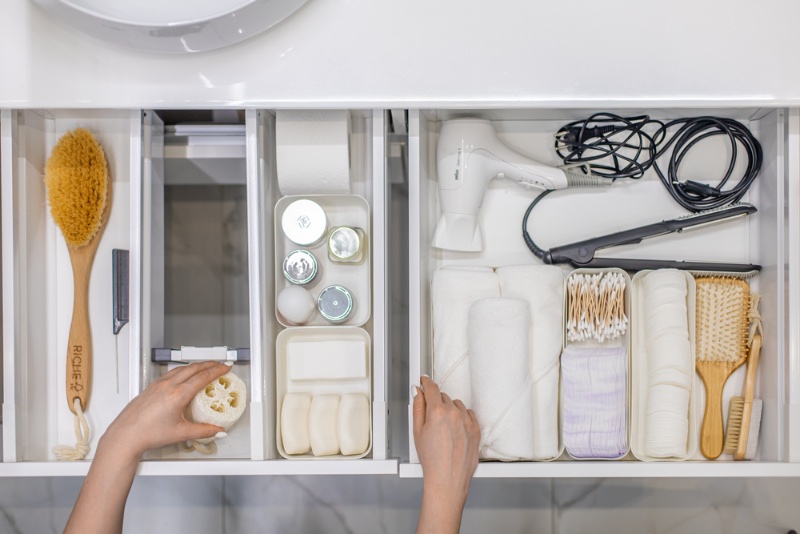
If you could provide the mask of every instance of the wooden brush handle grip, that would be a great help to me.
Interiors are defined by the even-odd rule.
[[[746,453],[747,443],[749,436],[749,431],[757,370],[762,342],[762,336],[758,334],[753,338],[747,363],[747,368],[744,395],[744,403],[740,433],[736,451],[734,455],[734,460],[744,460]]]
[[[93,253],[87,246],[80,249],[70,250],[70,255],[72,262],[74,289],[73,311],[67,349],[66,396],[70,410],[75,414],[74,399],[79,398],[82,411],[87,411],[91,389],[92,367],[92,344],[89,314],[89,283]]]
[[[724,443],[724,435],[722,413],[722,395],[725,382],[729,371],[722,366],[708,367],[705,374],[701,375],[705,384],[706,396],[705,408],[700,441],[701,452],[707,459],[717,459],[723,451]]]

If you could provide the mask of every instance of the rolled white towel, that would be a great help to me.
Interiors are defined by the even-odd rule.
[[[483,298],[500,296],[498,277],[490,267],[445,267],[434,272],[431,285],[433,313],[433,379],[439,384],[441,391],[447,393],[452,399],[460,399],[468,407],[472,407],[467,340],[467,326],[469,310],[474,302]]]
[[[476,301],[469,310],[468,331],[469,363],[472,387],[472,408],[475,413],[481,429],[480,458],[491,459],[509,461],[534,459],[534,449],[532,384],[528,357],[530,320],[529,305],[525,300],[502,298],[489,298]]]
[[[558,435],[559,375],[559,361],[563,340],[563,299],[564,275],[562,269],[554,266],[521,265],[497,268],[497,273],[499,280],[501,296],[505,298],[514,298],[526,300],[530,307],[530,365],[533,387],[535,459],[539,460],[555,458],[559,453]]]

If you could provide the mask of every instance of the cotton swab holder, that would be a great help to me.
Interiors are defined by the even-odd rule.
[[[565,282],[565,309],[564,348],[561,361],[561,405],[562,431],[565,450],[574,460],[616,460],[624,458],[630,450],[630,330],[628,326],[631,311],[630,278],[622,269],[577,269],[570,274]]]

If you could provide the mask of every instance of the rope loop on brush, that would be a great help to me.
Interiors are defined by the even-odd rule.
[[[183,451],[188,452],[197,451],[205,455],[210,455],[216,453],[217,449],[215,441],[212,441],[208,443],[201,443],[196,440],[191,440],[187,442],[180,442],[180,447]]]
[[[90,430],[81,405],[80,399],[77,396],[73,401],[73,405],[75,409],[74,428],[76,439],[76,446],[57,445],[53,450],[58,460],[67,461],[76,461],[83,460],[90,451],[90,447],[89,443],[91,438]]]

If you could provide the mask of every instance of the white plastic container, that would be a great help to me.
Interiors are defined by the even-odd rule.
[[[276,387],[275,392],[277,400],[276,411],[276,446],[282,457],[289,459],[324,460],[342,460],[363,458],[371,451],[372,442],[370,438],[370,446],[362,454],[346,456],[341,454],[324,456],[315,456],[311,454],[290,455],[285,452],[281,435],[281,407],[284,396],[288,393],[307,393],[312,395],[360,393],[367,396],[371,405],[372,401],[371,384],[371,368],[369,364],[371,357],[371,338],[365,330],[355,327],[298,327],[284,330],[278,335],[276,343]],[[332,341],[346,341],[363,343],[366,355],[366,376],[361,378],[341,378],[302,380],[292,379],[287,360],[287,353],[292,343],[312,342],[323,343]],[[372,434],[372,426],[370,422],[370,437]]]
[[[702,420],[704,402],[699,398],[697,383],[699,379],[694,368],[695,356],[696,285],[693,276],[685,271],[687,293],[686,300],[688,331],[692,357],[692,374],[688,418],[689,429],[685,455],[681,457],[657,458],[649,456],[645,451],[645,421],[647,401],[648,361],[646,345],[642,282],[652,271],[641,271],[634,276],[632,284],[633,302],[633,315],[631,319],[632,338],[631,345],[632,410],[631,451],[636,458],[643,461],[664,461],[669,462],[682,461],[692,458],[697,451],[699,430],[698,416]]]
[[[591,460],[618,460],[624,458],[630,450],[631,444],[631,352],[631,279],[627,272],[619,268],[599,269],[580,268],[571,272],[565,281],[564,316],[565,325],[564,340],[564,348],[572,345],[582,347],[599,347],[606,348],[623,347],[627,348],[628,375],[627,388],[626,419],[627,440],[628,446],[627,450],[617,458],[578,458],[568,455],[573,459],[582,461]],[[568,309],[569,297],[567,289],[570,277],[579,274],[595,274],[604,272],[611,272],[619,274],[625,279],[625,314],[629,321],[625,334],[618,339],[608,340],[601,344],[593,341],[568,342],[566,323],[568,319]],[[561,428],[563,432],[563,403],[560,411]],[[563,434],[560,438],[563,443]],[[561,397],[563,402],[563,390]],[[563,383],[563,370],[562,378]]]
[[[276,263],[275,290],[277,294],[291,283],[283,276],[282,265],[283,259],[290,251],[302,248],[314,254],[319,265],[319,271],[313,285],[309,290],[316,301],[322,290],[331,285],[341,286],[347,289],[351,295],[355,304],[353,312],[341,324],[351,326],[362,326],[370,319],[371,282],[369,226],[370,228],[370,207],[365,199],[356,195],[305,195],[283,197],[275,204],[275,255]],[[311,247],[301,247],[291,241],[283,232],[281,228],[284,211],[296,201],[302,199],[312,200],[324,210],[327,221],[327,227],[331,229],[341,226],[348,226],[360,228],[365,232],[365,241],[363,248],[364,261],[357,263],[332,262],[328,257],[327,233]],[[325,326],[333,324],[318,312],[303,326]],[[279,322],[285,326],[293,326],[283,318],[276,308],[275,314]]]

